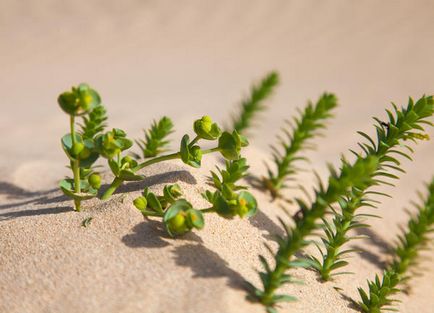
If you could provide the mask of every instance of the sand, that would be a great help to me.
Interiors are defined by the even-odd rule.
[[[14,313],[33,312],[263,312],[262,308],[245,300],[242,283],[245,279],[257,283],[258,253],[266,253],[263,244],[272,234],[281,232],[276,219],[281,213],[280,206],[256,189],[261,211],[254,219],[226,221],[214,215],[207,216],[205,229],[175,240],[167,237],[156,220],[146,221],[130,202],[146,185],[158,193],[167,182],[179,182],[189,200],[198,205],[204,204],[198,193],[205,189],[208,172],[220,160],[208,155],[201,170],[192,170],[175,161],[147,168],[143,173],[149,177],[143,183],[127,185],[122,193],[105,202],[94,200],[86,202],[82,213],[72,212],[71,203],[57,189],[58,180],[67,174],[66,159],[59,145],[59,139],[67,130],[67,119],[55,102],[57,94],[78,82],[87,81],[100,91],[109,113],[110,126],[124,128],[133,139],[142,135],[141,129],[163,114],[171,116],[175,121],[174,148],[184,133],[191,132],[192,119],[207,113],[223,124],[229,124],[228,117],[252,81],[272,69],[280,71],[282,83],[270,102],[270,108],[251,133],[251,146],[246,153],[254,175],[264,174],[263,161],[269,158],[269,147],[284,118],[288,118],[309,98],[314,99],[325,90],[335,92],[340,100],[340,108],[316,150],[308,153],[311,164],[302,166],[309,171],[300,174],[297,179],[310,190],[314,186],[313,169],[325,178],[327,161],[338,165],[340,154],[356,147],[357,129],[372,133],[371,116],[384,117],[384,109],[391,100],[400,105],[409,97],[432,93],[434,63],[433,52],[434,4],[430,1],[369,1],[354,3],[346,1],[282,1],[264,2],[260,1],[186,2],[177,5],[164,1],[85,2],[75,1],[61,2],[44,0],[25,4],[15,1],[1,1],[0,6],[0,67],[2,71],[0,78],[0,295],[0,312]],[[353,258],[348,269],[356,274],[341,277],[332,283],[320,284],[312,271],[298,270],[291,272],[305,282],[305,286],[291,285],[281,290],[299,297],[299,302],[282,305],[280,312],[355,312],[347,297],[357,297],[356,288],[382,269],[388,258],[387,251],[407,217],[404,209],[433,174],[434,145],[432,141],[417,145],[414,162],[404,161],[403,166],[407,171],[395,188],[385,188],[394,198],[384,199],[376,213],[384,218],[368,221],[374,226],[366,233],[371,239],[350,244],[364,249],[364,253]],[[401,295],[400,313],[432,313],[434,305],[434,272],[431,260],[424,263],[427,272],[411,281],[411,295]],[[88,216],[94,217],[88,228],[81,227],[81,222]],[[298,194],[296,190],[286,193],[290,197]]]

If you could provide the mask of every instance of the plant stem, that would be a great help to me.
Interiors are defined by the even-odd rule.
[[[181,156],[180,151],[176,153],[170,154],[157,157],[153,158],[142,163],[133,168],[132,171],[135,172],[153,164],[169,160],[177,159],[181,158]],[[103,200],[107,200],[116,190],[123,182],[123,181],[125,181],[120,178],[116,177],[113,181],[110,186],[105,192],[101,198]],[[219,151],[221,150],[217,147],[214,148],[206,150],[203,151],[202,154],[206,154]]]
[[[190,148],[201,139],[199,138],[201,137],[197,136],[190,142],[189,147]]]
[[[79,160],[74,155],[74,161],[71,161],[71,167],[73,172],[74,180],[74,190],[77,194],[81,192],[80,183],[80,175]],[[74,116],[70,115],[70,129],[71,133],[72,147],[76,144]],[[75,198],[74,202],[75,206],[75,210],[79,212],[80,211],[80,207],[81,201]]]
[[[105,192],[101,198],[101,200],[107,200],[116,190],[123,182],[123,181],[125,181],[118,177],[115,177],[113,181],[110,185],[108,189]]]
[[[157,157],[153,158],[142,163],[133,168],[132,170],[135,172],[143,168],[156,163],[169,160],[180,158],[180,156],[181,156],[179,152],[171,154],[170,154]]]
[[[211,208],[208,208],[200,210],[202,213],[211,213],[215,212],[214,207],[209,207]]]

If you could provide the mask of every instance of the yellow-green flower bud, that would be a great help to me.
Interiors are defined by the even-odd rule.
[[[101,186],[101,178],[99,174],[95,173],[94,173],[89,176],[88,181],[92,188],[97,189],[99,189]]]
[[[134,206],[139,210],[142,211],[146,209],[147,207],[147,199],[145,197],[141,196],[137,198],[133,201]]]
[[[83,150],[85,148],[84,144],[80,142],[76,142],[72,147],[70,152],[73,157],[77,157]]]
[[[89,157],[91,153],[89,149],[85,147],[80,153],[79,156],[79,158],[83,160],[88,158]]]
[[[188,230],[188,228],[186,224],[185,212],[179,212],[179,213],[168,221],[168,226],[173,233],[178,234],[182,234]]]

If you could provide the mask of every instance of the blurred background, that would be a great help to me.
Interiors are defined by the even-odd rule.
[[[60,137],[68,131],[68,119],[55,102],[58,94],[81,82],[86,82],[99,91],[108,110],[110,127],[124,128],[133,139],[142,136],[142,129],[149,126],[153,119],[166,115],[174,119],[177,131],[175,140],[191,129],[192,120],[206,113],[225,125],[252,84],[271,70],[278,70],[282,82],[268,103],[269,108],[252,133],[252,145],[266,152],[282,124],[284,118],[289,118],[309,99],[316,100],[323,91],[335,92],[340,100],[340,106],[316,152],[310,154],[313,168],[324,172],[326,162],[338,163],[339,154],[355,147],[358,129],[372,134],[372,116],[384,117],[384,110],[392,100],[399,105],[406,104],[409,95],[416,98],[434,92],[434,40],[434,1],[400,1],[394,0],[344,1],[149,1],[143,0],[105,1],[32,1],[0,0],[0,172],[3,180],[16,181],[18,175],[31,175],[31,169],[42,164],[47,168],[45,178],[59,179],[58,169],[63,168],[67,161],[59,145]],[[413,164],[404,163],[409,172],[396,192],[412,187],[408,195],[433,173],[434,146],[431,142],[420,145]]]

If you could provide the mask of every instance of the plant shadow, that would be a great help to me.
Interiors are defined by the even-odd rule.
[[[232,288],[242,290],[246,290],[247,286],[244,279],[240,274],[229,267],[227,262],[223,259],[215,252],[207,248],[202,244],[188,244],[176,247],[173,252],[176,264],[183,267],[189,267],[193,272],[193,278],[227,278],[227,285]]]
[[[387,256],[391,256],[393,249],[391,245],[377,234],[377,233],[370,228],[355,228],[357,235],[367,236],[367,241],[366,241],[369,245],[379,247],[381,254]],[[353,245],[352,248],[359,250],[359,256],[368,261],[372,264],[376,266],[380,269],[385,269],[387,265],[387,262],[381,260],[381,255],[374,253],[368,249],[357,245]]]
[[[37,192],[32,192],[24,189],[11,183],[0,181],[0,195],[6,195],[6,199],[19,200],[0,205],[0,210],[14,210],[17,208],[27,205],[40,205],[44,206],[52,204],[57,204],[72,200],[64,195],[57,192],[58,188]],[[194,177],[186,170],[180,170],[157,174],[152,176],[146,177],[143,181],[124,184],[118,189],[118,193],[141,190],[146,186],[151,186],[156,184],[173,183],[180,181],[190,184],[195,184],[197,183]],[[0,219],[8,219],[17,217],[47,214],[53,214],[59,212],[65,212],[67,205],[57,208],[45,208],[41,209],[37,208],[29,210],[24,208],[19,211],[5,212],[7,213],[0,214]],[[108,183],[102,187],[102,191],[108,187]],[[68,208],[72,211],[72,206]]]
[[[8,212],[0,214],[0,221],[5,220],[22,217],[45,215],[64,213],[73,211],[73,208],[70,206],[55,206],[53,207],[43,208],[31,209],[16,211]]]
[[[168,235],[166,231],[162,222],[149,219],[145,219],[147,220],[133,227],[132,233],[126,235],[120,240],[127,246],[133,248],[160,248],[168,246],[172,243],[169,242],[174,239]],[[190,232],[178,238],[177,240],[191,241],[198,242],[202,242],[201,238],[192,232]]]

